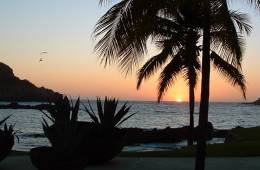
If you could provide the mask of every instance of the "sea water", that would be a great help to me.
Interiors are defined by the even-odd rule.
[[[162,129],[167,127],[171,127],[173,128],[187,126],[189,123],[189,107],[188,103],[166,102],[159,104],[155,102],[148,102],[132,101],[127,104],[132,106],[130,113],[136,112],[138,113],[122,124],[122,127],[135,127],[149,129],[158,128]],[[18,135],[21,142],[15,144],[14,150],[18,150],[27,151],[34,147],[50,145],[49,144],[48,140],[44,137],[42,127],[42,119],[44,116],[39,110],[26,110],[2,109],[0,112],[0,119],[2,119],[9,114],[13,116],[6,122],[9,124],[15,124],[15,129],[21,131]],[[237,103],[226,103],[216,102],[214,103],[210,103],[209,112],[209,121],[213,123],[214,127],[218,129],[230,129],[238,126],[245,127],[249,127],[260,126],[260,106]],[[142,144],[126,147],[125,150],[130,151],[139,151],[162,150],[173,148],[177,148],[186,145],[186,141],[175,144]],[[79,119],[84,121],[88,121],[89,117],[87,113],[80,110]],[[199,106],[196,102],[195,111],[195,124],[197,126]],[[223,142],[223,139],[214,139],[213,143]],[[91,104],[96,111],[95,101],[90,101]],[[19,104],[33,105],[41,103],[20,103]],[[88,105],[87,101],[83,101],[83,104]],[[123,104],[123,102],[119,102],[119,106]]]

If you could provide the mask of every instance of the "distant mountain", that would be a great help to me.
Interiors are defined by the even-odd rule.
[[[260,98],[258,99],[253,103],[259,105],[260,105]]]
[[[62,96],[62,94],[52,91],[54,90],[47,89],[43,87],[38,88],[33,84],[27,80],[22,80],[15,76],[12,69],[7,65],[3,63],[0,62],[0,101],[52,101]]]

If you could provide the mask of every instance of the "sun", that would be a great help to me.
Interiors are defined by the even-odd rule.
[[[180,98],[178,98],[177,97],[176,102],[180,102],[179,103],[184,101]]]

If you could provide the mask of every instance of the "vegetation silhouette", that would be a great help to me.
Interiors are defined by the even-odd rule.
[[[194,24],[195,17],[199,22],[199,17],[197,18],[189,11],[189,7],[185,6],[181,12],[176,14],[175,21],[165,19],[164,24],[167,25],[165,31],[167,31],[169,35],[165,36],[156,42],[159,49],[161,49],[161,52],[147,61],[138,72],[138,79],[137,88],[139,89],[141,84],[143,80],[147,79],[155,73],[159,69],[167,63],[160,75],[159,81],[158,94],[158,101],[161,101],[162,96],[167,90],[175,81],[178,75],[183,75],[189,87],[190,118],[190,124],[191,132],[193,131],[194,127],[194,113],[195,97],[194,92],[197,82],[201,66],[199,59],[200,51],[202,50],[200,45],[198,45],[199,40],[201,36],[200,31],[199,33],[200,28],[198,24]],[[235,85],[241,86],[240,87],[244,97],[246,88],[245,81],[244,77],[239,69],[236,68],[231,64],[221,58],[217,53],[212,50],[211,55],[211,61],[217,69]],[[247,26],[245,18],[241,19],[240,14],[234,12],[232,17],[236,17],[236,20],[244,25],[249,31],[250,27]],[[223,35],[228,33],[226,31],[219,32],[215,31],[216,36],[212,39],[215,43],[219,41]],[[191,133],[191,137],[188,142],[189,146],[193,144],[192,133]]]
[[[105,97],[104,103],[102,107],[102,102],[100,98],[98,97],[96,101],[97,107],[97,113],[94,112],[92,107],[89,101],[88,100],[89,108],[85,106],[84,105],[85,110],[89,115],[91,119],[96,125],[101,127],[105,129],[111,129],[116,128],[126,121],[128,119],[134,115],[136,114],[136,112],[131,114],[127,116],[128,113],[131,108],[131,106],[128,107],[126,102],[117,112],[118,101],[114,98],[111,98]]]
[[[121,152],[125,143],[125,133],[119,126],[131,117],[137,113],[128,114],[131,106],[127,106],[127,103],[124,104],[117,110],[118,102],[115,98],[111,98],[105,97],[103,104],[100,98],[97,98],[96,102],[97,110],[97,114],[94,110],[89,101],[88,104],[88,108],[86,105],[84,110],[88,113],[92,121],[91,126],[92,126],[91,130],[94,135],[90,135],[87,142],[89,147],[86,149],[89,154],[89,160],[88,158],[89,163],[96,164],[104,163],[111,160]]]
[[[97,99],[98,116],[97,117],[90,103],[88,109],[85,105],[85,110],[89,115],[93,122],[85,122],[77,120],[80,109],[80,99],[78,98],[75,104],[65,96],[51,104],[51,106],[47,108],[47,112],[42,110],[43,113],[47,119],[43,118],[43,122],[42,124],[45,136],[47,137],[52,147],[40,147],[31,149],[30,156],[33,165],[39,169],[47,170],[58,169],[74,170],[75,169],[79,170],[84,168],[87,164],[100,164],[111,160],[120,153],[124,145],[124,132],[116,126],[118,126],[136,113],[134,113],[127,116],[130,109],[125,103],[117,112],[118,100],[106,98],[105,99],[103,108],[100,98]],[[53,123],[49,126],[49,122]]]
[[[199,128],[201,132],[199,137],[195,169],[198,170],[205,170],[206,142],[206,135],[208,120],[209,92],[210,74],[210,68],[211,48],[213,33],[214,29],[228,31],[228,34],[220,38],[221,43],[214,43],[215,47],[221,52],[220,56],[239,70],[241,70],[242,52],[242,48],[243,42],[241,41],[239,33],[249,33],[249,30],[238,22],[232,20],[226,0],[219,0],[215,1],[205,0],[196,0],[190,3],[190,1],[176,0],[174,1],[168,0],[157,2],[159,1],[152,0],[148,3],[145,1],[129,0],[127,1],[121,1],[115,5],[99,20],[95,30],[96,36],[102,36],[102,37],[97,44],[95,50],[99,52],[101,57],[101,60],[105,65],[114,63],[118,64],[124,73],[130,73],[138,64],[140,59],[145,53],[147,49],[146,44],[151,35],[156,35],[159,31],[156,29],[159,24],[158,15],[170,17],[175,15],[181,5],[188,3],[192,4],[192,9],[201,14],[201,29],[203,33],[202,48],[202,70],[201,93],[200,111],[199,120]],[[212,27],[212,24],[217,20],[221,23],[222,27]],[[256,6],[260,5],[259,1],[250,0],[246,1]],[[100,0],[101,4],[108,1]],[[220,17],[214,17],[216,13]],[[157,39],[153,37],[152,40]],[[168,32],[162,32],[165,34]]]
[[[11,116],[11,115],[6,117],[0,121],[0,126],[3,126],[3,129],[0,129],[0,161],[4,160],[6,157],[10,152],[11,151],[15,141],[14,138],[16,137],[19,144],[19,137],[15,135],[20,131],[18,131],[14,130],[14,125],[9,125],[8,127],[7,123],[5,123]]]
[[[212,23],[215,19],[210,16],[217,12],[224,16],[219,19],[226,25],[225,28],[231,32],[228,32],[236,37],[231,45],[235,48],[230,48],[230,54],[224,56],[234,65],[241,70],[242,55],[242,51],[239,45],[240,38],[237,34],[237,28],[241,32],[248,32],[248,30],[244,30],[239,23],[236,28],[232,23],[231,14],[230,16],[227,0],[213,0],[215,1],[207,0],[203,0],[201,1],[193,1],[202,6],[203,20],[203,24],[202,28],[203,32],[203,43],[202,66],[202,71],[201,90],[199,122],[199,127],[201,132],[199,138],[197,146],[197,151],[195,165],[195,170],[205,170],[206,146],[206,130],[208,119],[209,98],[210,90],[210,51],[211,51],[210,47],[212,35],[211,34],[212,27]],[[256,7],[260,7],[260,4],[258,0],[245,0],[248,2],[256,6]],[[214,11],[214,5],[217,5],[221,7],[219,11]],[[226,53],[225,47],[223,50],[223,52]]]
[[[30,153],[30,157],[33,165],[39,169],[47,170],[62,169],[70,170],[75,169],[79,170],[84,168],[87,164],[87,158],[85,154],[81,151],[85,135],[85,133],[82,128],[79,127],[78,118],[79,108],[80,102],[79,97],[75,104],[75,106],[66,96],[55,101],[53,106],[46,109],[48,113],[42,112],[52,123],[52,125],[49,125],[47,120],[43,117],[43,124],[42,122],[43,130],[45,135],[48,139],[52,147],[40,147],[31,149]]]

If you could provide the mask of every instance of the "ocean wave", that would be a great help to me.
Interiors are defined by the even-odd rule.
[[[19,135],[19,137],[23,137],[34,138],[45,138],[45,135],[42,133],[23,133]]]
[[[172,111],[162,110],[155,110],[155,112],[160,113],[178,113],[176,111]]]

